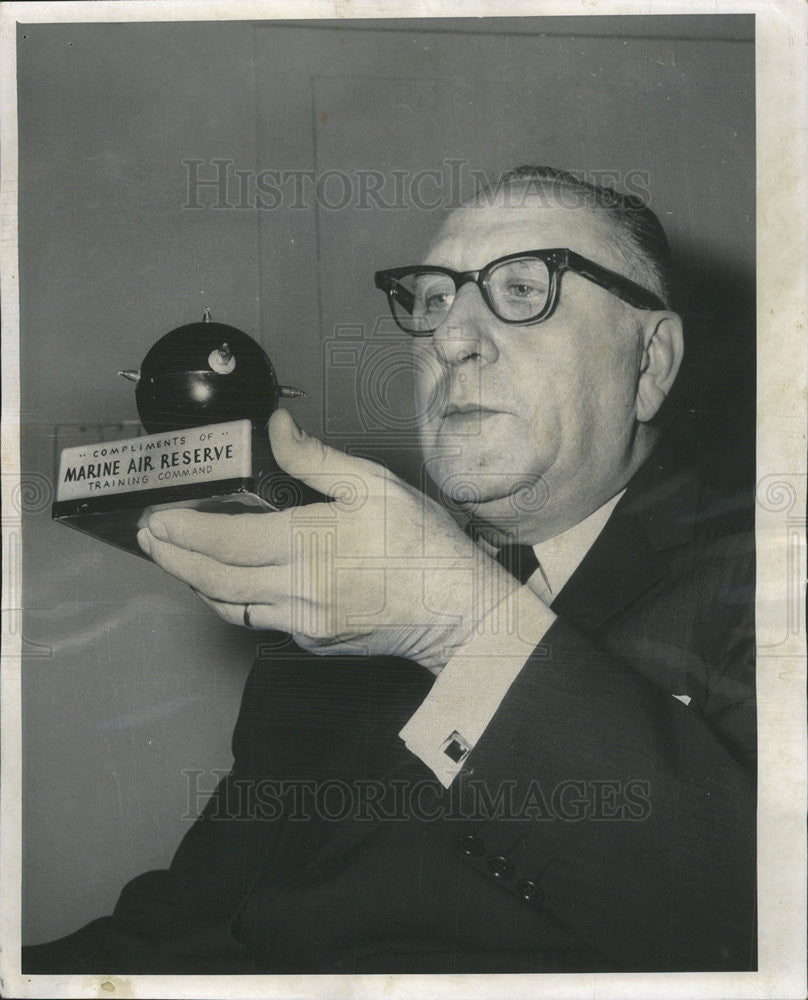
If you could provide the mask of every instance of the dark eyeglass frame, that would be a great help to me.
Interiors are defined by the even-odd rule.
[[[658,296],[631,280],[586,258],[567,248],[554,248],[517,252],[498,258],[479,270],[459,272],[441,266],[417,265],[375,271],[374,279],[376,287],[386,293],[393,318],[400,328],[414,337],[429,337],[444,322],[449,312],[431,331],[414,331],[407,329],[396,314],[395,307],[396,300],[409,313],[415,297],[399,283],[399,279],[414,272],[444,274],[454,282],[456,296],[463,284],[471,282],[476,284],[488,308],[503,323],[516,326],[537,324],[549,318],[557,307],[560,291],[561,277],[567,270],[578,274],[610,292],[636,308],[647,310],[667,310],[667,306]],[[535,258],[544,262],[548,269],[549,286],[547,300],[541,312],[528,319],[508,319],[500,316],[494,307],[488,288],[488,282],[491,272],[504,263],[521,258]],[[411,300],[408,307],[405,296]]]

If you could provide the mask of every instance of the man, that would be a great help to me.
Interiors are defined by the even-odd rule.
[[[707,495],[689,471],[670,468],[658,444],[657,414],[677,375],[683,351],[681,320],[671,309],[666,239],[653,213],[633,201],[548,168],[522,168],[447,217],[421,265],[377,273],[397,322],[412,338],[417,414],[426,468],[450,506],[468,516],[465,533],[446,510],[373,463],[342,455],[308,436],[281,410],[268,427],[275,457],[285,470],[334,499],[330,504],[277,513],[231,517],[181,510],[154,514],[139,538],[143,549],[230,622],[275,632],[250,675],[234,740],[234,767],[182,844],[169,871],[145,874],[126,887],[114,914],[57,943],[28,950],[24,971],[309,972],[675,971],[755,968],[754,765],[755,728],[750,523],[731,498]],[[355,798],[347,811],[327,802],[325,788]]]

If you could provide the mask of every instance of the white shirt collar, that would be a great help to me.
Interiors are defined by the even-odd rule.
[[[525,584],[547,604],[557,596],[576,570],[605,526],[614,508],[626,492],[625,488],[577,524],[555,536],[532,546],[540,567]],[[481,538],[478,542],[490,555],[496,553],[497,548]]]
[[[558,535],[536,544],[533,548],[539,562],[540,569],[533,577],[544,576],[543,582],[553,597],[557,596],[580,564],[604,527],[616,505],[625,493],[623,489],[582,521]],[[528,582],[533,583],[533,578]]]

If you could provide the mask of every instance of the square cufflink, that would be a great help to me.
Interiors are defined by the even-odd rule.
[[[463,736],[457,731],[453,731],[441,746],[441,751],[455,763],[459,764],[463,762],[469,754],[471,750],[470,746]]]

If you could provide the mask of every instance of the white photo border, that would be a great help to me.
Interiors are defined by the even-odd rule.
[[[0,994],[21,997],[378,997],[463,997],[644,998],[784,998],[806,996],[806,850],[805,629],[778,647],[777,656],[766,655],[767,638],[778,635],[777,604],[795,596],[804,599],[806,470],[807,275],[808,63],[808,7],[798,0],[639,2],[632,0],[523,0],[467,2],[461,11],[447,0],[386,4],[364,0],[257,2],[123,2],[8,3],[3,6],[0,33],[3,72],[1,192],[3,348],[2,460],[3,530],[2,789],[0,877],[2,881]],[[129,976],[21,976],[19,968],[21,823],[19,802],[21,787],[20,656],[21,546],[12,511],[20,490],[19,411],[19,312],[17,252],[17,135],[15,37],[17,23],[251,20],[320,18],[451,17],[466,16],[750,14],[756,15],[758,340],[757,483],[771,501],[757,506],[758,598],[757,614],[760,781],[759,814],[759,971],[754,973],[378,976]],[[794,578],[782,579],[784,546],[792,546]]]

